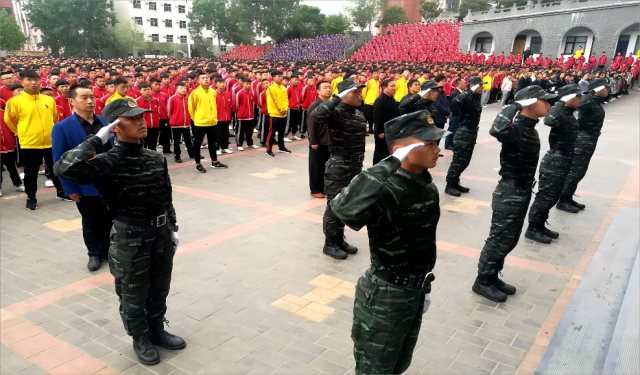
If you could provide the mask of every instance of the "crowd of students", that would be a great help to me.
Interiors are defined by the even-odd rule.
[[[347,51],[353,47],[357,41],[357,37],[353,36],[332,35],[318,37],[313,39],[295,39],[289,40],[276,44],[272,50],[264,55],[264,59],[271,60],[300,61],[326,61],[343,60]]]

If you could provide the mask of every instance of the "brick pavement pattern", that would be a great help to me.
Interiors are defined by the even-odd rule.
[[[288,145],[294,154],[266,158],[262,149],[238,152],[220,157],[230,168],[199,175],[191,162],[170,164],[181,242],[176,256],[168,308],[169,331],[187,339],[187,349],[173,352],[160,348],[162,363],[149,367],[139,364],[121,322],[113,282],[105,262],[97,273],[90,273],[75,204],[57,201],[49,188],[38,191],[39,209],[32,212],[24,209],[24,196],[6,190],[1,202],[0,299],[1,316],[0,373],[141,374],[354,373],[351,334],[353,285],[369,264],[366,228],[357,233],[347,230],[347,238],[361,250],[342,262],[323,255],[322,215],[325,201],[308,197],[307,142],[301,140]],[[533,372],[618,207],[638,205],[638,112],[630,109],[638,99],[635,91],[630,96],[606,105],[607,117],[595,156],[578,193],[588,208],[576,215],[551,209],[550,227],[561,232],[561,238],[546,246],[523,238],[507,260],[504,279],[519,289],[505,304],[493,303],[469,291],[477,273],[477,259],[489,229],[491,193],[499,177],[499,144],[487,132],[499,108],[494,104],[484,110],[475,154],[462,180],[473,190],[462,199],[441,194],[442,215],[438,228],[438,260],[430,310],[426,314],[409,374],[424,373],[512,374]],[[442,192],[452,153],[444,151],[445,156],[431,174]],[[537,127],[546,152],[548,129],[541,122]],[[369,137],[365,167],[371,165],[373,138]]]

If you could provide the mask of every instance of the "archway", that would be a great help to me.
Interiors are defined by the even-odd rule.
[[[490,54],[495,49],[496,41],[494,35],[489,32],[485,31],[481,31],[472,36],[468,47],[468,51],[475,51],[478,53],[483,52],[486,54]]]
[[[623,56],[627,56],[630,52],[634,56],[640,48],[640,23],[635,23],[623,29],[618,37],[615,54],[616,55],[620,52]]]
[[[580,48],[584,51],[583,54],[586,58],[590,55],[595,37],[595,33],[590,29],[584,26],[580,26],[569,29],[565,34],[560,45],[560,49],[559,54],[567,58],[575,54]]]
[[[542,44],[542,37],[540,33],[536,30],[530,29],[526,29],[528,30],[523,30],[517,33],[515,38],[513,41],[511,50],[515,56],[522,54],[528,46],[532,52],[532,56],[536,59],[541,52]]]

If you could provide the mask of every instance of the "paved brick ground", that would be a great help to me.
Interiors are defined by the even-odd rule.
[[[138,364],[117,312],[118,302],[106,263],[97,273],[89,273],[75,204],[56,201],[50,189],[40,191],[38,211],[25,211],[24,198],[11,191],[6,174],[0,215],[2,240],[0,273],[1,341],[1,373],[125,373],[129,374],[238,373],[354,373],[351,334],[353,284],[369,265],[366,231],[346,233],[361,252],[342,262],[323,256],[321,218],[325,202],[308,197],[307,144],[304,140],[290,145],[295,154],[267,158],[262,150],[239,152],[222,158],[231,168],[198,174],[191,163],[176,165],[170,160],[176,210],[180,224],[181,245],[175,260],[168,315],[170,331],[187,338],[188,348],[177,352],[161,350],[163,362],[151,368]],[[531,372],[544,350],[544,338],[553,332],[574,287],[608,225],[608,219],[619,205],[637,204],[638,132],[637,91],[630,96],[606,105],[607,116],[601,140],[587,176],[580,185],[580,200],[588,209],[576,215],[551,210],[550,226],[562,235],[550,245],[539,245],[522,238],[505,268],[505,279],[518,287],[518,293],[502,304],[492,303],[470,292],[476,269],[478,254],[487,236],[491,217],[490,198],[498,177],[499,144],[487,135],[489,126],[499,110],[495,104],[484,110],[477,149],[462,183],[473,190],[459,199],[441,194],[442,217],[438,228],[439,251],[432,305],[424,320],[410,373],[514,374]],[[442,191],[451,153],[447,151],[433,172],[437,184]],[[548,128],[538,125],[544,152],[547,148]],[[371,164],[373,141],[370,137],[367,163]]]

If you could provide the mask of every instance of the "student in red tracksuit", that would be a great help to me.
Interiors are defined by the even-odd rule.
[[[263,147],[267,147],[267,139],[270,129],[271,122],[270,117],[268,111],[266,93],[267,95],[267,89],[270,85],[270,82],[268,78],[264,78],[261,82],[261,86],[259,98],[257,103],[261,113],[261,121],[258,126],[260,134],[260,145]]]
[[[56,88],[60,95],[54,99],[57,106],[59,106],[63,109],[63,113],[58,113],[59,117],[58,122],[63,120],[69,117],[73,114],[72,107],[68,100],[68,95],[70,87],[69,82],[63,79],[58,79],[56,82]]]
[[[215,126],[218,143],[221,153],[230,154],[234,152],[229,148],[229,128],[232,118],[232,109],[231,94],[225,90],[225,85],[224,80],[220,77],[216,77],[214,83],[217,91],[216,100],[216,105],[218,122]]]
[[[308,78],[305,79],[305,84],[301,91],[301,105],[303,112],[302,111],[301,134],[301,138],[305,137],[305,133],[307,130],[307,117],[308,115],[307,111],[310,105],[317,99],[318,95],[315,89],[315,80],[311,74],[309,74]]]
[[[152,112],[142,114],[146,122],[147,130],[147,137],[144,139],[145,143],[145,147],[152,150],[156,150],[160,128],[159,118],[160,114],[160,104],[159,100],[151,96],[151,87],[148,83],[144,82],[138,85],[141,95],[136,101],[139,107],[145,109],[150,109]]]
[[[182,138],[184,139],[187,152],[190,158],[194,158],[192,142],[190,131],[190,125],[191,119],[188,110],[188,100],[186,84],[183,82],[178,82],[176,85],[176,93],[169,100],[167,108],[169,119],[174,141],[174,160],[178,163],[182,163],[181,156],[181,150],[180,143]]]
[[[160,106],[160,114],[159,118],[160,128],[160,142],[163,149],[163,153],[167,154],[171,154],[171,137],[172,139],[171,129],[167,112],[167,108],[169,97],[164,93],[160,91],[161,84],[159,79],[155,78],[150,78],[151,93],[151,97],[158,99]]]
[[[96,76],[95,80],[95,84],[96,84],[93,88],[95,98],[100,98],[108,94],[108,90],[107,90],[104,77],[100,76]]]
[[[289,102],[289,108],[287,122],[288,122],[287,131],[285,131],[285,136],[292,135],[288,137],[291,140],[300,140],[301,138],[296,135],[301,123],[302,116],[301,99],[301,94],[299,86],[299,75],[292,75],[290,81],[290,85],[288,86],[287,91]]]
[[[253,103],[251,99],[251,78],[243,78],[241,83],[243,87],[236,94],[236,105],[235,105],[237,116],[239,122],[238,131],[236,135],[237,145],[239,151],[244,151],[243,145],[246,137],[247,144],[249,148],[259,148],[259,146],[253,144],[254,116]]]

